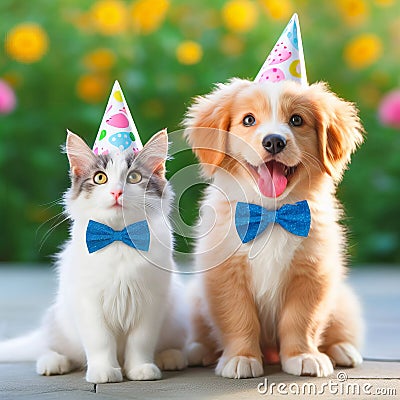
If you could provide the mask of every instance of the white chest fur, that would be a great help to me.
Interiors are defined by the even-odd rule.
[[[123,251],[127,250],[131,253],[129,259],[126,257],[114,265],[115,269],[107,280],[107,284],[103,287],[100,299],[105,317],[113,330],[120,331],[126,331],[140,320],[143,307],[141,305],[146,302],[149,293],[144,293],[145,286],[140,273],[140,263],[143,264],[143,260],[136,251],[130,251],[130,249],[119,249]]]
[[[84,233],[80,232],[75,234],[73,239],[67,246],[61,256],[63,261],[60,265],[60,291],[59,298],[63,304],[75,304],[75,310],[79,312],[80,304],[84,302],[93,308],[93,312],[100,315],[114,332],[125,332],[133,326],[140,324],[143,315],[146,311],[146,306],[152,303],[155,297],[165,296],[169,289],[170,273],[166,272],[173,268],[171,257],[164,256],[163,265],[166,271],[151,263],[158,253],[159,241],[151,236],[149,252],[142,252],[132,248],[121,242],[115,242],[96,252],[88,254],[84,240]]]
[[[275,337],[276,314],[281,305],[282,289],[286,273],[291,264],[295,251],[301,243],[302,239],[286,231],[278,225],[276,225],[255,239],[254,243],[249,246],[249,261],[251,272],[254,296],[259,311],[259,315],[263,334],[271,340]]]
[[[203,203],[212,206],[204,209],[202,216],[199,232],[202,239],[198,241],[199,263],[198,268],[213,267],[225,261],[236,254],[245,255],[248,259],[253,293],[262,327],[263,341],[267,340],[271,341],[275,338],[276,315],[282,305],[282,290],[286,275],[296,251],[304,239],[300,237],[290,233],[277,224],[272,224],[254,240],[246,244],[242,244],[236,230],[234,221],[236,201],[242,201],[256,204],[260,204],[260,196],[253,192],[250,187],[243,186],[246,190],[246,197],[241,191],[236,191],[234,185],[227,185],[226,180],[222,179],[217,182],[216,186],[221,187],[223,192],[227,193],[226,197],[221,195],[220,191],[210,188]],[[268,209],[280,208],[274,200],[263,199],[262,206]]]

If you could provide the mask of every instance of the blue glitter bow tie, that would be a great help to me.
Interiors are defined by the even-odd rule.
[[[270,223],[278,223],[287,231],[298,236],[307,237],[310,229],[311,217],[308,202],[305,200],[292,204],[286,204],[276,211],[270,211],[258,205],[241,202],[237,203],[235,215],[235,223],[236,229],[242,242],[246,243],[254,239],[263,232]]]
[[[110,227],[101,223],[91,220],[89,220],[88,226],[86,232],[86,242],[89,253],[95,252],[111,244],[116,241],[120,241],[131,247],[144,251],[148,251],[150,242],[150,233],[147,222],[145,220],[137,222],[128,226],[120,231],[115,231]]]

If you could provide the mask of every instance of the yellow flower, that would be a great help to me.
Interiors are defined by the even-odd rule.
[[[115,54],[110,49],[104,48],[99,48],[86,55],[84,59],[84,63],[89,69],[96,70],[107,70],[113,67],[115,63],[116,59]]]
[[[190,65],[198,63],[201,59],[203,54],[202,47],[197,43],[193,41],[185,41],[180,44],[176,50],[176,55],[179,62],[186,65]]]
[[[340,12],[343,16],[346,21],[350,24],[359,24],[365,21],[368,16],[369,12],[367,4],[364,0],[338,0],[336,3]]]
[[[231,0],[225,4],[222,10],[222,16],[225,24],[227,28],[235,32],[247,32],[256,25],[258,16],[258,11],[254,2],[247,0]]]
[[[127,28],[127,11],[125,3],[119,0],[102,0],[96,2],[92,7],[90,11],[93,24],[96,29],[101,33],[105,35],[115,35],[120,34],[125,32]]]
[[[280,20],[287,20],[293,13],[293,8],[292,4],[290,0],[262,0],[262,3],[267,12],[273,19]]]
[[[371,65],[379,59],[382,53],[382,43],[379,37],[374,34],[361,34],[349,42],[346,46],[344,50],[344,57],[346,61],[350,68],[357,69],[361,69],[367,67]]]
[[[95,103],[99,102],[103,100],[107,92],[109,84],[108,80],[105,76],[96,74],[88,74],[80,77],[77,83],[76,90],[77,94],[81,99],[89,103]]]
[[[48,49],[48,37],[46,33],[39,24],[31,23],[23,23],[16,26],[7,34],[5,42],[5,50],[9,56],[17,61],[24,63],[31,63],[39,61],[46,53]]]
[[[236,56],[241,54],[244,48],[244,42],[238,37],[232,34],[228,34],[224,36],[223,35],[221,42],[221,48],[222,52],[228,55],[232,56]]]
[[[141,33],[145,34],[149,34],[153,32],[158,29],[164,20],[169,6],[169,0],[140,0],[133,2],[131,12],[133,23],[134,29]]]

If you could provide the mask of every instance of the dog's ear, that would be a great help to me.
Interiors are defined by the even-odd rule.
[[[322,83],[311,85],[314,97],[314,106],[316,117],[320,157],[323,165],[327,173],[336,181],[340,180],[350,160],[351,155],[363,141],[363,136],[364,130],[359,118],[357,109],[354,104],[343,100],[329,90],[326,84]]]
[[[185,127],[185,136],[201,164],[203,172],[207,176],[211,176],[219,165],[223,162],[227,152],[228,132],[230,128],[231,118],[231,105],[237,93],[243,88],[249,84],[249,81],[238,79],[234,79],[226,84],[218,84],[214,90],[209,95],[196,97],[193,104],[189,108],[183,123]]]

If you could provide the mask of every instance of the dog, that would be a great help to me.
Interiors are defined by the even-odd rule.
[[[196,276],[191,284],[191,332],[188,347],[189,364],[194,365],[210,365],[217,362],[215,374],[229,378],[249,378],[263,375],[263,361],[281,362],[283,371],[294,375],[329,376],[335,366],[355,367],[363,361],[359,351],[363,335],[363,324],[359,302],[346,281],[346,230],[338,223],[344,214],[335,195],[336,189],[350,161],[350,156],[364,140],[364,131],[355,106],[334,94],[324,82],[303,86],[295,82],[261,83],[235,78],[224,84],[218,84],[210,94],[195,98],[184,119],[185,137],[199,160],[202,172],[211,182],[202,201],[195,260],[196,269],[205,272]],[[311,221],[306,238],[289,232],[277,223],[270,223],[263,233],[248,243],[242,242],[235,227],[235,208],[239,202],[255,204],[273,212],[288,204],[294,204],[307,200]]]

